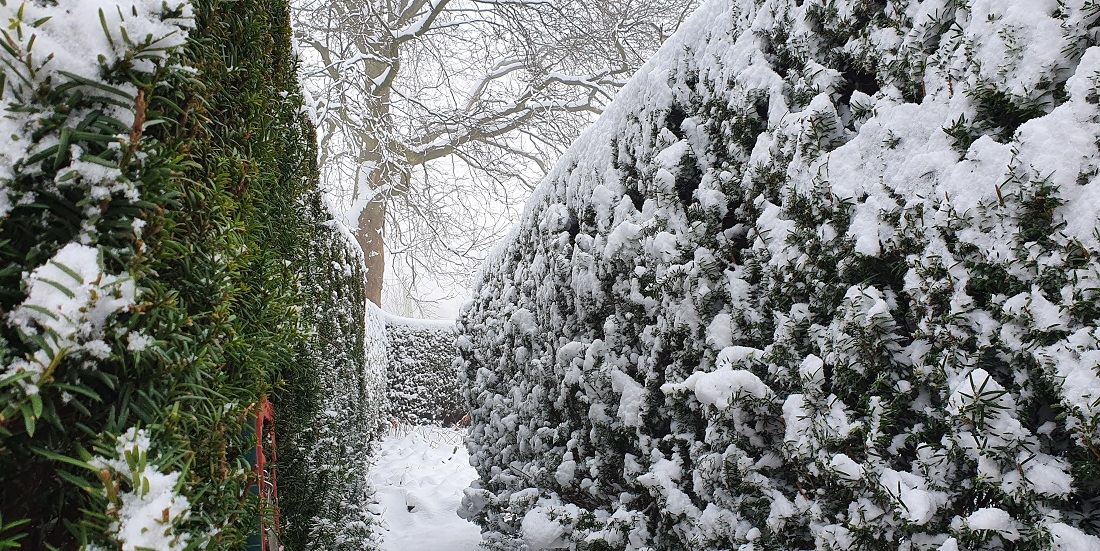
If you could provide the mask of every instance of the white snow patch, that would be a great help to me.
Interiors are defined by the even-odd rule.
[[[830,468],[844,478],[852,481],[861,479],[864,473],[863,468],[846,454],[841,453],[834,455],[829,464]]]
[[[761,350],[755,348],[742,346],[730,346],[722,349],[717,358],[716,362],[719,368],[731,368],[750,358],[757,359],[761,357],[763,353]]]
[[[723,409],[738,399],[744,397],[751,397],[761,401],[772,395],[771,389],[756,375],[746,370],[738,370],[720,369],[712,372],[697,372],[688,377],[683,383],[662,385],[662,391],[667,393],[676,390],[687,390],[694,393],[696,397],[701,403]]]
[[[880,477],[879,483],[890,495],[898,505],[896,509],[898,515],[917,525],[924,525],[932,519],[938,507],[943,505],[946,501],[946,496],[943,492],[929,491],[925,480],[921,477],[912,473],[896,471],[885,467]]]
[[[116,516],[108,512],[108,517],[115,517],[110,526],[112,535],[119,544],[121,551],[134,551],[138,549],[182,549],[187,547],[189,534],[176,532],[173,524],[187,521],[190,516],[190,505],[187,497],[175,493],[181,477],[179,472],[161,473],[148,457],[151,442],[146,430],[132,427],[118,438],[116,445],[117,456],[109,458],[95,457],[89,462],[92,467],[110,472],[115,478],[125,480],[130,489],[118,494],[121,505]],[[134,471],[127,459],[128,454],[138,469]]]
[[[532,551],[547,549],[556,549],[568,547],[562,539],[566,528],[560,523],[550,518],[546,509],[538,506],[528,511],[522,520],[521,525],[523,540]]]
[[[1052,551],[1095,551],[1100,548],[1100,538],[1087,534],[1076,528],[1060,522],[1055,522],[1047,525],[1053,540]]]
[[[380,507],[384,530],[382,549],[394,551],[473,551],[479,548],[480,531],[477,526],[459,517],[457,511],[465,488],[478,476],[470,465],[462,431],[432,426],[402,427],[386,432],[375,448],[370,480],[375,490],[375,499]]]
[[[645,398],[645,388],[628,375],[618,370],[612,370],[610,374],[614,391],[621,394],[617,414],[625,426],[642,426],[641,412]]]
[[[136,293],[133,281],[124,275],[104,274],[99,264],[99,253],[97,249],[77,243],[70,243],[57,252],[49,261],[25,276],[27,298],[7,315],[7,323],[29,335],[40,335],[50,350],[38,350],[33,357],[17,359],[9,365],[3,377],[23,371],[42,373],[48,369],[57,355],[83,351],[96,358],[104,358],[111,352],[104,340],[106,322],[111,315],[128,310],[134,306]],[[29,393],[37,392],[36,387],[31,383],[24,389]]]

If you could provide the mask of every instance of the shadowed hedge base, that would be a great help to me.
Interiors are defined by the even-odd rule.
[[[115,195],[94,223],[106,273],[131,273],[139,290],[137,307],[108,320],[110,356],[91,363],[63,357],[35,400],[25,400],[11,381],[0,381],[0,549],[14,542],[27,549],[110,544],[109,497],[97,472],[82,465],[93,455],[112,455],[115,437],[134,425],[147,429],[154,439],[149,458],[162,470],[183,472],[180,492],[191,502],[191,516],[175,528],[190,535],[190,548],[206,540],[208,549],[240,549],[257,524],[258,504],[245,490],[255,479],[243,457],[255,443],[243,434],[251,406],[267,395],[275,404],[279,449],[282,517],[291,523],[284,537],[288,549],[300,549],[315,541],[307,533],[319,514],[339,515],[323,505],[348,487],[363,488],[354,474],[338,479],[312,469],[308,455],[317,436],[308,429],[320,416],[321,370],[347,378],[356,392],[343,397],[358,414],[346,426],[366,441],[377,424],[370,381],[364,378],[362,263],[332,222],[318,195],[314,131],[302,112],[285,1],[194,1],[195,26],[180,59],[192,71],[160,68],[151,78],[123,62],[105,74],[105,83],[133,83],[143,93],[135,108],[147,121],[143,134],[97,122],[70,142],[120,167],[141,193],[138,202]],[[58,161],[36,173],[24,172],[7,185],[18,195],[36,194],[0,222],[0,309],[6,313],[25,298],[20,275],[41,265],[80,232],[82,209],[94,199],[77,189],[51,193],[49,184],[70,162],[61,152]],[[72,127],[109,97],[136,104],[123,94],[55,84],[41,88],[25,107],[47,113],[35,140]],[[0,360],[32,354],[36,345],[5,323],[0,326]],[[121,329],[144,332],[156,341],[143,351],[128,350]],[[132,151],[114,146],[120,134],[139,138]],[[140,242],[130,229],[137,218],[146,222]],[[346,518],[331,515],[328,520],[341,525]]]

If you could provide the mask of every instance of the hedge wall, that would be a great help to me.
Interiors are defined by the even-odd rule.
[[[454,425],[466,415],[466,408],[457,383],[458,373],[454,363],[456,355],[454,344],[456,336],[453,323],[402,318],[386,315],[386,328],[388,364],[387,382],[388,414],[393,421],[398,423]]]
[[[1096,209],[1100,195],[1100,4],[1082,0],[709,0],[632,81],[591,130],[563,157],[528,205],[521,224],[484,267],[472,304],[459,319],[462,378],[474,416],[468,447],[481,479],[466,493],[462,513],[482,525],[495,549],[939,549],[1100,549],[1100,226]]]
[[[277,406],[282,419],[289,419],[276,427],[280,432],[280,493],[283,515],[287,528],[282,542],[287,549],[346,550],[375,549],[377,518],[367,509],[373,495],[368,480],[370,446],[384,419],[386,358],[384,323],[375,307],[364,308],[365,300],[359,248],[345,234],[333,232],[320,236],[319,259],[343,259],[356,269],[347,271],[350,276],[333,282],[325,264],[313,263],[312,284],[322,305],[307,308],[307,316],[316,323],[317,333],[304,349],[302,362],[310,368],[299,371]],[[366,346],[351,347],[366,337]],[[296,474],[292,480],[284,475],[288,470]]]
[[[5,28],[0,46],[0,126],[5,142],[0,148],[0,513],[0,547],[17,544],[27,548],[183,548],[240,549],[257,524],[257,503],[246,491],[253,478],[244,455],[255,443],[244,433],[252,406],[266,395],[276,403],[279,434],[288,436],[323,412],[316,374],[344,369],[357,387],[351,395],[356,430],[376,426],[375,388],[362,353],[362,311],[346,304],[361,300],[359,262],[334,231],[317,195],[312,129],[302,115],[285,1],[265,0],[170,2],[135,0],[38,2],[0,1]],[[320,476],[291,448],[281,475],[284,515],[297,519],[318,514],[308,493],[294,491]]]

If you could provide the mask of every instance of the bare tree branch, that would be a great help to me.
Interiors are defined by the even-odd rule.
[[[337,208],[346,211],[369,260],[382,258],[382,234],[398,264],[412,270],[414,280],[427,272],[449,279],[465,277],[507,227],[495,211],[514,211],[558,155],[610,101],[618,89],[698,3],[693,0],[292,0],[295,31],[302,62],[301,76],[318,123],[319,155],[324,183]],[[364,218],[366,212],[385,213],[385,220]],[[368,278],[380,278],[381,270],[368,267]]]

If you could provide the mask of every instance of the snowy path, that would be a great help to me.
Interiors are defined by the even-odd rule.
[[[384,538],[383,549],[390,551],[473,551],[479,549],[480,533],[477,526],[458,517],[456,513],[464,489],[477,475],[468,462],[468,455],[462,440],[465,432],[430,426],[400,427],[385,434],[376,449],[371,477],[383,520]]]

